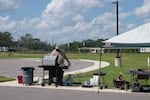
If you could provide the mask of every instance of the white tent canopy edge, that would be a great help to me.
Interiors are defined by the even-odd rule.
[[[117,36],[111,38],[107,40],[102,42],[101,48],[139,48],[150,47],[150,23],[146,23],[146,24],[140,26],[136,28],[121,34]]]

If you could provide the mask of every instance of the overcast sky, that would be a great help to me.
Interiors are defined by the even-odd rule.
[[[35,38],[39,38],[43,41],[52,42],[61,44],[76,41],[81,41],[87,39],[93,39],[95,40],[99,38],[108,38],[112,37],[116,35],[116,5],[111,2],[115,1],[117,0],[0,0],[0,31],[2,32],[7,31],[12,33],[15,39],[28,33],[32,35]],[[119,0],[119,34],[129,30],[146,23],[150,22],[150,0]]]

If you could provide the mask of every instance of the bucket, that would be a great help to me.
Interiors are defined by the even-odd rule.
[[[23,77],[20,75],[18,75],[18,84],[22,84],[23,82]]]

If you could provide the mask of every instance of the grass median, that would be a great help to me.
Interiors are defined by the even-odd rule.
[[[0,82],[3,82],[12,81],[16,79],[9,78],[5,76],[0,76]]]

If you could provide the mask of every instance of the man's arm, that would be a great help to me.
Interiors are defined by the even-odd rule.
[[[68,63],[68,66],[71,66],[71,64],[64,51],[62,49],[62,52],[64,56],[64,57]]]

